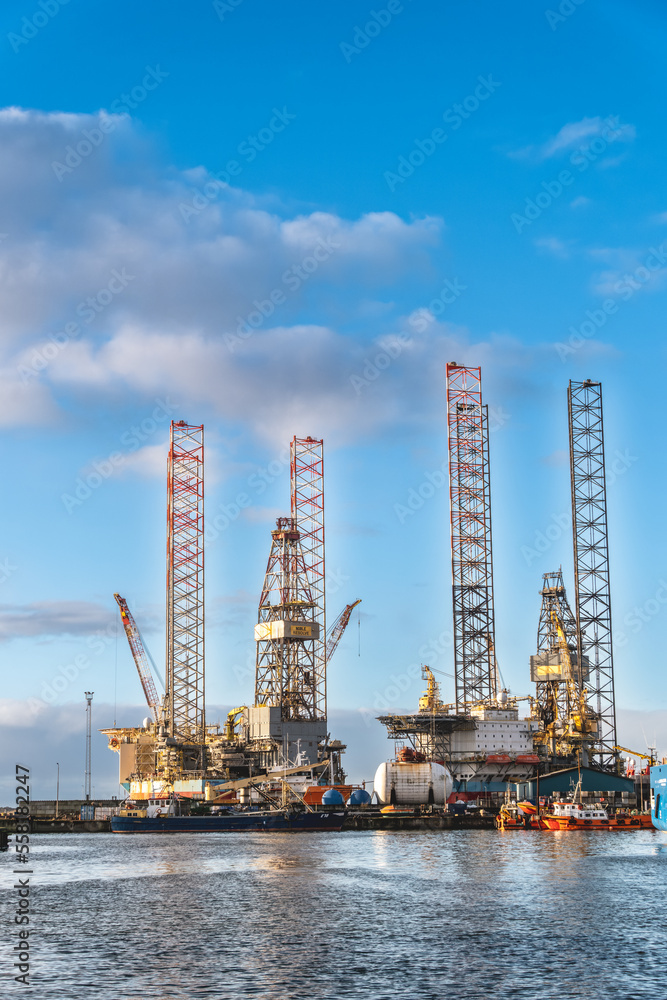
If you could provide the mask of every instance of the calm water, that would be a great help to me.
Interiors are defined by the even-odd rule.
[[[420,833],[358,833],[305,835],[220,834],[122,837],[111,835],[33,836],[33,971],[30,990],[13,982],[6,940],[0,951],[4,995],[44,998],[127,1000],[150,998],[375,998],[591,998],[667,998],[667,840],[655,832],[558,834],[482,831]],[[12,853],[0,856],[3,873],[3,937],[15,944],[12,926],[14,897],[7,889]]]

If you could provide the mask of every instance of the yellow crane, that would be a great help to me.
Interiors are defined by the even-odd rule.
[[[558,681],[553,681],[552,704],[552,719],[547,728],[546,738],[560,744],[560,751],[571,752],[574,744],[581,744],[587,736],[592,736],[596,731],[597,725],[593,714],[587,704],[586,689],[575,681],[575,671],[571,652],[562,623],[556,609],[551,607],[550,615],[558,649],[564,666],[565,682],[567,690],[568,718],[559,719],[558,706]]]
[[[246,706],[242,706],[231,710],[228,714],[225,724],[225,739],[232,741],[238,739],[240,735],[236,730],[236,728],[240,722],[240,718],[246,710]]]
[[[426,665],[422,665],[421,672],[421,677],[427,681],[427,692],[419,698],[419,712],[434,712],[445,709],[440,698],[439,685],[435,679],[434,674],[430,667]]]
[[[649,747],[647,748],[650,752],[648,754],[632,750],[622,746],[614,746],[614,752],[624,752],[636,757],[648,760],[651,767],[657,763],[657,759],[654,748]]]

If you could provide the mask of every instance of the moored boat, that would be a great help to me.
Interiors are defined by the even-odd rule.
[[[111,818],[111,831],[115,833],[171,833],[234,832],[337,832],[341,830],[344,820],[344,813],[329,811],[318,812],[287,809],[247,810],[230,809],[207,815],[178,815],[158,813],[151,815],[145,809],[128,809]]]
[[[530,820],[527,814],[522,813],[516,806],[512,805],[504,804],[495,818],[495,825],[498,830],[522,830],[530,828]]]
[[[589,807],[580,802],[556,802],[549,811],[541,814],[540,819],[543,824],[541,828],[554,831],[583,829],[608,830],[610,826],[608,813],[602,807]]]

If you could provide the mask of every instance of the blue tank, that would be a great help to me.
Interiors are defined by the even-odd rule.
[[[359,788],[353,790],[347,801],[347,806],[360,806],[369,804],[371,800],[371,795],[364,789]]]
[[[341,793],[336,789],[331,788],[324,793],[322,799],[322,804],[326,806],[344,806],[344,799]]]

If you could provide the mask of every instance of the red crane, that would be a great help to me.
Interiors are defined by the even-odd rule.
[[[160,715],[160,702],[151,671],[149,661],[139,630],[124,598],[115,592],[114,596],[119,606],[121,617],[128,641],[139,675],[147,703],[151,709],[156,723],[158,722]]]
[[[326,643],[326,658],[327,662],[331,659],[349,622],[352,612],[357,605],[362,602],[360,598],[353,603],[346,606],[334,623],[328,633]]]

